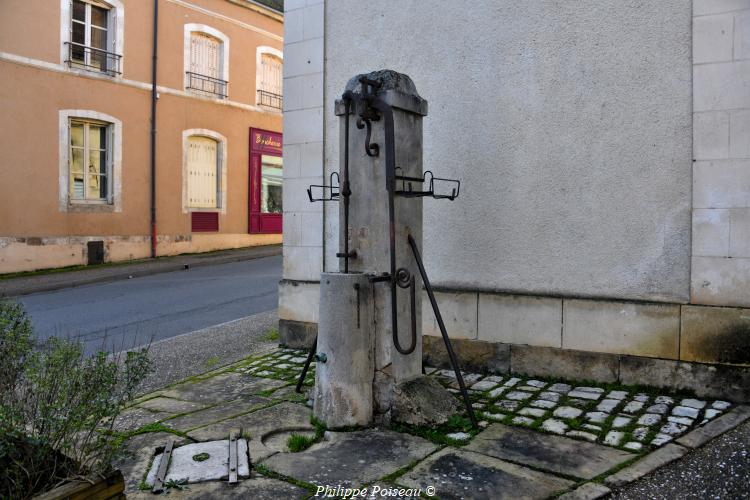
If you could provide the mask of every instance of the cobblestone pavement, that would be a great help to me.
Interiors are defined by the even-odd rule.
[[[330,432],[311,418],[310,401],[292,389],[306,357],[304,351],[277,349],[145,395],[121,415],[116,426],[126,437],[130,457],[119,464],[126,477],[128,498],[152,498],[146,476],[159,462],[158,448],[174,438],[177,445],[226,440],[233,429],[246,439],[251,469],[234,487],[223,481],[192,483],[186,490],[169,492],[178,498],[307,498],[326,488],[332,497],[346,497],[346,488],[368,488],[365,497],[379,498],[383,488],[398,495],[392,498],[417,498],[419,492],[445,498],[548,498],[561,495],[571,498],[597,498],[619,488],[644,476],[750,417],[750,409],[724,401],[704,400],[681,394],[610,385],[581,384],[503,375],[463,374],[475,409],[481,420],[479,429],[472,429],[465,414],[458,414],[436,429],[395,424],[391,429],[349,429],[345,432]],[[426,372],[455,393],[458,386],[452,371],[427,368]],[[305,381],[307,390],[314,382],[314,364]],[[171,478],[184,474],[170,465]]]

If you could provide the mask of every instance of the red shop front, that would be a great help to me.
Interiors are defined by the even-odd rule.
[[[283,179],[282,142],[282,134],[265,130],[250,128],[250,154],[249,219],[249,233],[282,233],[282,183]]]

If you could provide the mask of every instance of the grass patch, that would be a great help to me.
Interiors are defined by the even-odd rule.
[[[216,366],[220,361],[220,357],[217,355],[210,357],[205,363],[206,368],[210,369]]]
[[[278,329],[270,329],[264,334],[263,339],[267,341],[278,341],[280,337],[280,335]]]
[[[441,445],[463,446],[471,440],[459,441],[450,438],[446,435],[457,432],[464,432],[471,435],[471,437],[475,436],[481,429],[476,429],[472,427],[471,422],[468,417],[459,414],[455,414],[450,417],[446,423],[435,427],[421,426],[399,423],[392,425],[392,430],[399,432],[403,432],[419,436]]]
[[[165,425],[160,422],[155,422],[150,424],[145,425],[125,435],[125,438],[130,438],[139,435],[149,433],[164,432],[176,435],[180,437],[187,438],[189,439],[187,434],[181,431],[172,428]]]
[[[315,436],[308,436],[300,434],[292,433],[287,441],[287,446],[291,452],[300,452],[308,448],[313,445],[316,441]]]

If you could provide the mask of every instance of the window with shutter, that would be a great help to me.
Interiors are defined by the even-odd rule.
[[[222,67],[223,49],[222,41],[216,38],[200,32],[192,32],[190,36],[190,62],[187,74],[187,88],[202,94],[208,94],[212,96],[227,97],[227,83],[224,77],[224,68]]]
[[[280,109],[282,108],[283,69],[283,61],[278,57],[272,54],[262,52],[260,60],[260,72],[258,84],[258,104]]]
[[[219,157],[218,142],[211,138],[199,136],[191,136],[188,140],[187,163],[187,206],[193,208],[217,208],[218,190],[218,161]]]
[[[111,171],[112,153],[111,149],[112,133],[110,124],[76,119],[71,119],[69,123],[70,146],[69,153],[69,195],[71,201],[104,201],[111,202],[112,198],[111,189]]]

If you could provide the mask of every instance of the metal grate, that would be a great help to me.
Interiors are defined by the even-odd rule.
[[[94,72],[101,72],[113,76],[121,74],[120,69],[121,55],[113,53],[100,49],[73,42],[64,42],[68,49],[68,57],[66,61],[69,67],[82,69]]]
[[[273,93],[260,89],[256,92],[258,92],[258,104],[260,105],[269,107],[281,110],[283,105],[283,99],[282,95]]]
[[[228,82],[220,79],[187,71],[187,89],[216,96],[220,98],[226,98],[228,94],[227,90]]]

